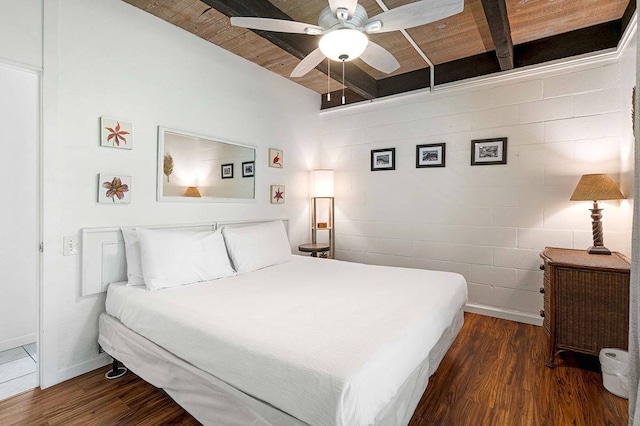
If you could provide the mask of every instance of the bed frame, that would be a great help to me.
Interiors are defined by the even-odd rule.
[[[164,390],[180,405],[202,423],[229,426],[253,425],[258,426],[303,426],[307,424],[274,407],[243,392],[181,359],[123,325],[120,321],[103,312],[99,320],[99,345],[114,359],[112,370],[107,373],[107,378],[118,378],[127,372],[119,365],[120,361],[145,381]],[[105,292],[110,283],[126,281],[126,263],[122,233],[119,228],[90,228],[81,230],[82,244],[82,295]],[[434,373],[462,327],[464,321],[462,308],[429,355],[406,380],[399,392],[399,396],[380,412],[374,423],[378,426],[395,426],[408,424],[427,386],[429,377]],[[225,226],[248,226],[269,220],[253,221],[216,222],[192,224],[153,226],[147,228],[199,231],[220,229]],[[288,219],[282,219],[288,234]]]

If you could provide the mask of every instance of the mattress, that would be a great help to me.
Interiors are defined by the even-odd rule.
[[[374,423],[377,415],[390,403],[414,371],[428,361],[430,352],[466,302],[466,282],[462,276],[453,273],[375,266],[295,256],[292,261],[239,276],[183,287],[152,292],[142,287],[110,286],[107,297],[107,313],[116,318],[125,326],[197,368],[217,378],[243,393],[262,401],[305,423],[316,425],[366,425]]]

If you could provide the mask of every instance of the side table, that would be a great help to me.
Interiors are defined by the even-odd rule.
[[[318,257],[318,253],[323,253],[324,255],[321,254],[320,257],[326,257],[326,252],[330,250],[330,243],[309,243],[307,244],[302,244],[298,246],[298,250],[302,252],[306,252],[311,253],[311,257]]]

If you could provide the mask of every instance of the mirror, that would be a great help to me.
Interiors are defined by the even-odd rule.
[[[236,202],[255,200],[255,159],[256,149],[253,147],[166,128],[159,127],[158,146],[158,201],[197,201],[216,202],[221,201]]]

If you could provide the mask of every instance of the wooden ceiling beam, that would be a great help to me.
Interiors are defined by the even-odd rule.
[[[506,4],[505,0],[482,0],[482,4],[486,18],[488,23],[496,53],[500,65],[501,71],[509,70],[514,68],[514,49],[511,35],[511,31],[508,17]]]
[[[288,15],[266,0],[201,0],[206,4],[229,17],[242,16],[292,20]],[[302,34],[291,34],[266,31],[251,30],[257,34],[296,57],[302,59],[317,48],[317,41],[315,37]],[[345,86],[365,99],[372,99],[377,97],[377,84],[375,79],[352,63],[346,62],[344,76]],[[342,66],[332,66],[331,71],[331,77],[338,81],[343,81]],[[316,68],[325,74],[328,74],[327,63],[324,61]]]

